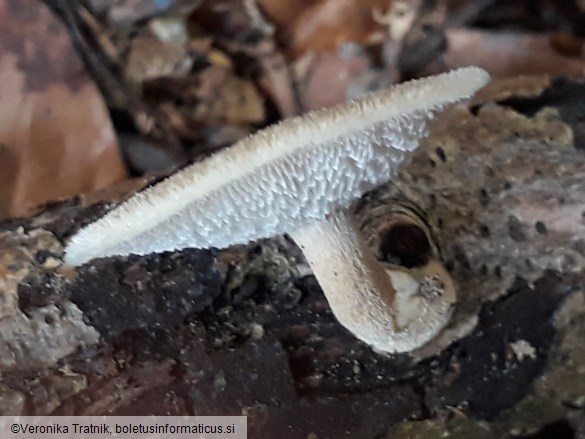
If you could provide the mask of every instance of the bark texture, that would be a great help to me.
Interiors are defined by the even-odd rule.
[[[78,199],[49,207],[38,217],[0,222],[0,348],[7,351],[0,360],[0,414],[247,414],[249,438],[410,438],[457,437],[496,438],[514,434],[527,437],[574,437],[584,433],[585,381],[581,378],[585,364],[585,219],[585,152],[583,148],[585,83],[569,79],[527,78],[493,83],[470,103],[450,109],[435,122],[431,135],[395,181],[368,195],[355,207],[364,232],[380,258],[415,266],[419,261],[405,256],[439,254],[458,285],[459,302],[453,321],[440,337],[415,353],[380,357],[337,324],[302,255],[290,240],[284,236],[226,250],[194,250],[141,257],[120,257],[97,260],[76,270],[61,264],[62,244],[75,230],[110,208],[105,203],[86,206]],[[407,216],[421,227],[396,235],[396,224]],[[36,345],[26,338],[42,327],[45,335]],[[61,344],[40,343],[57,336]],[[24,331],[5,330],[18,324]],[[430,238],[420,241],[420,229]]]

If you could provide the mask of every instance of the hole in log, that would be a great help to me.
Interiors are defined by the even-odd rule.
[[[416,224],[400,221],[391,224],[384,228],[380,232],[380,251],[387,261],[409,268],[425,265],[432,254],[431,244],[424,230]]]

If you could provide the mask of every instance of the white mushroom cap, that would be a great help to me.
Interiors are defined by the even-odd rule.
[[[480,68],[470,67],[435,76],[408,82],[361,98],[343,105],[312,112],[267,128],[243,140],[204,161],[192,165],[162,182],[136,195],[98,221],[89,225],[72,238],[66,250],[65,262],[78,265],[97,257],[132,253],[141,254],[192,247],[222,247],[294,231],[311,221],[321,219],[339,207],[346,207],[365,192],[389,180],[407,153],[418,147],[418,139],[426,134],[426,122],[433,112],[446,104],[469,97],[489,80],[489,75]]]

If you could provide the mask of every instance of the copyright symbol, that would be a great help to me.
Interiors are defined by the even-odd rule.
[[[20,431],[19,425],[17,424],[12,424],[11,427],[11,432],[16,434],[17,433]]]

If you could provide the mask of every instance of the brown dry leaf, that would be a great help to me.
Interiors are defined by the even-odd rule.
[[[275,104],[282,118],[291,117],[299,113],[299,106],[293,88],[291,75],[284,56],[272,39],[266,39],[260,41],[247,52],[258,61],[261,72],[258,79],[258,84],[261,90],[268,95]]]
[[[141,83],[146,80],[156,78],[161,76],[180,75],[184,75],[188,73],[192,66],[193,60],[188,54],[186,45],[180,42],[170,41],[164,42],[151,33],[145,32],[134,38],[130,46],[130,50],[127,63],[125,66],[125,76],[132,82],[137,83]]]
[[[195,116],[199,121],[224,120],[230,123],[259,123],[265,120],[264,106],[261,95],[251,81],[235,76],[231,70],[220,65],[214,65],[203,71],[199,78],[201,84],[198,93],[201,104],[197,108]]]
[[[579,75],[585,73],[585,55],[583,51],[577,56],[567,56],[558,49],[558,42],[543,34],[514,33],[510,32],[495,32],[459,29],[447,30],[448,48],[443,59],[446,68],[455,68],[466,65],[477,65],[489,71],[495,77],[508,77],[525,74]]]
[[[365,43],[374,33],[382,27],[373,20],[373,10],[386,11],[393,0],[259,0],[260,5],[269,17],[277,26],[286,39],[293,54],[300,55],[308,51],[329,51],[337,49],[341,43],[352,41]]]
[[[421,6],[422,0],[393,0],[387,10],[383,15],[378,9],[373,9],[373,18],[377,24],[386,26],[391,41],[401,41],[407,35],[419,13]]]
[[[67,33],[60,23],[41,2],[30,0],[0,0],[0,95],[2,99],[0,107],[0,217],[11,215],[27,215],[31,208],[43,202],[101,188],[125,178],[126,174],[106,108],[97,89],[85,71],[69,40]]]
[[[166,114],[167,120],[173,128],[180,131],[182,135],[187,135],[188,127],[200,124],[212,124],[216,122],[234,124],[259,123],[263,122],[265,118],[264,102],[255,85],[249,80],[237,76],[231,67],[222,63],[209,66],[196,76],[188,77],[162,77],[144,83],[144,93],[147,99],[160,102],[162,111]]]
[[[293,87],[292,80],[286,58],[281,48],[274,40],[274,27],[260,9],[257,0],[209,0],[201,3],[201,7],[196,10],[190,17],[191,22],[211,35],[218,45],[232,57],[231,64],[255,78],[259,89],[274,105],[282,118],[294,116],[299,113],[299,103]]]
[[[348,91],[354,82],[361,76],[367,73],[370,68],[370,62],[368,56],[363,53],[347,54],[324,53],[310,56],[305,65],[305,60],[301,59],[297,65],[297,76],[300,80],[299,87],[300,100],[304,111],[334,105],[345,101],[349,98]]]

